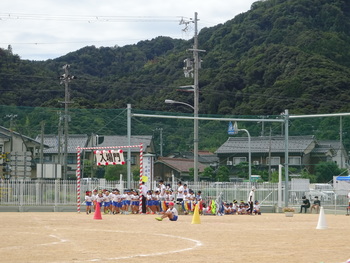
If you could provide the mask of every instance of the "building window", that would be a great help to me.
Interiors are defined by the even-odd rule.
[[[242,162],[246,162],[246,157],[234,157],[233,160],[233,165],[237,165],[241,163]]]
[[[136,157],[135,156],[131,156],[131,165],[136,165]]]
[[[280,163],[280,157],[271,157],[271,162],[270,164],[270,159],[268,156],[266,159],[266,164],[269,165],[279,165]]]
[[[71,156],[73,155],[68,155],[67,158],[67,164],[76,164],[77,163],[77,159],[75,155]]]
[[[289,165],[301,165],[301,157],[289,157]]]
[[[52,156],[43,156],[43,161],[47,163],[52,162]]]

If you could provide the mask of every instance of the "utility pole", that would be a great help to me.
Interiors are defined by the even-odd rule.
[[[163,155],[163,135],[162,137],[163,128],[156,128],[156,130],[160,132],[160,144],[159,142],[160,148],[160,157],[164,156]]]
[[[195,29],[194,44],[193,48],[194,66],[194,119],[194,172],[194,182],[197,183],[198,181],[198,146],[199,142],[198,129],[198,118],[197,120],[199,109],[199,87],[198,78],[199,68],[198,47],[198,30],[197,25],[198,23],[197,12],[195,12]]]
[[[61,140],[62,134],[62,114],[60,110],[58,113],[59,114],[58,131],[58,160],[57,159],[58,164],[62,165],[62,148],[61,150],[62,146],[62,142],[61,144],[62,138]]]
[[[69,86],[69,82],[73,79],[77,79],[76,78],[75,76],[70,76],[69,73],[68,68],[71,66],[67,64],[62,67],[65,72],[60,78],[61,82],[59,83],[65,85],[65,99],[63,103],[64,103],[65,107],[64,114],[64,162],[63,175],[63,179],[66,180],[67,178],[67,169],[68,149],[68,129],[69,115],[68,106],[70,102]]]
[[[270,125],[269,141],[269,163],[268,178],[269,183],[271,180],[271,151],[272,151],[271,147],[272,141],[271,143],[272,137],[271,139],[272,135],[272,130]]]
[[[132,146],[131,145],[131,104],[127,104],[127,136],[128,146]],[[131,187],[131,148],[129,147],[127,149],[127,186],[129,190]]]
[[[340,149],[339,147],[340,153],[340,167],[342,170],[343,166],[343,131],[342,116],[340,116]]]
[[[284,137],[285,135],[285,162],[284,166],[285,170],[285,207],[288,207],[289,197],[289,137],[288,139],[289,133],[289,111],[286,109],[284,113],[284,118],[285,132]]]
[[[199,52],[205,52],[205,50],[198,50],[198,15],[195,11],[194,26],[195,26],[194,31],[195,31],[194,36],[194,42],[193,49],[188,50],[193,52],[193,74],[194,82],[193,86],[194,98],[194,148],[193,150],[194,152],[194,183],[198,183],[198,147],[199,142],[198,129],[198,123],[199,101],[199,71],[200,65]],[[188,65],[186,65],[185,76],[192,76],[192,70],[188,71]],[[189,22],[181,20],[180,24],[185,24],[186,26],[185,31]],[[188,64],[188,60],[185,60]]]
[[[10,150],[12,153],[13,149],[13,119],[17,117],[17,115],[15,114],[10,114],[5,116],[7,117],[5,118],[10,118],[10,123],[11,139],[11,146]]]
[[[41,124],[41,136],[40,151],[40,155],[41,171],[41,179],[45,178],[44,177],[44,156],[43,152],[44,146],[44,133],[45,125],[45,121],[42,121]]]

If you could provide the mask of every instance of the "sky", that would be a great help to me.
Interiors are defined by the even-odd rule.
[[[180,0],[175,1],[165,0],[128,0],[124,1],[114,0],[77,0],[73,1],[63,0],[32,0],[28,1],[20,0],[0,0],[0,48],[7,49],[10,44],[13,53],[19,55],[22,59],[35,60],[42,60],[53,59],[68,54],[86,46],[105,47],[122,46],[136,43],[143,40],[150,40],[159,36],[168,36],[172,38],[191,39],[194,34],[194,23],[188,23],[187,31],[185,23],[180,25],[180,21],[193,21],[195,12],[198,14],[198,30],[205,27],[211,27],[229,20],[233,18],[238,14],[248,11],[255,0],[215,0],[190,0],[186,1]]]

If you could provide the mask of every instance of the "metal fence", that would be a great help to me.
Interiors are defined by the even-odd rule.
[[[73,180],[5,180],[0,183],[0,206],[75,206],[77,203],[77,182]],[[201,191],[204,202],[216,199],[219,195],[222,201],[232,202],[233,200],[242,201],[246,201],[252,186],[256,186],[255,199],[259,201],[262,206],[278,206],[278,184],[274,183],[238,183],[224,182],[222,183],[202,182],[195,184],[192,182],[182,182],[188,185],[188,188],[196,192]],[[122,191],[127,187],[127,183],[123,181],[114,181],[98,180],[100,181],[84,182],[81,183],[81,200],[84,201],[84,195],[86,190],[101,189],[110,189],[117,188]],[[323,206],[344,206],[348,204],[347,196],[343,193],[338,195],[335,190],[333,194],[323,195],[321,201]],[[303,191],[293,191],[289,190],[289,198],[288,202],[290,206],[300,206],[302,197],[307,192]],[[131,182],[131,188],[138,189],[139,182]],[[284,187],[282,184],[282,207],[285,203],[284,196]],[[177,185],[172,184],[172,188],[176,191]],[[312,196],[308,196],[311,202],[313,201]],[[155,184],[149,188],[156,189]],[[170,181],[165,183],[173,184]]]

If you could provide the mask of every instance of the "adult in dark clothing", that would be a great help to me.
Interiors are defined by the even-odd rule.
[[[310,203],[309,199],[305,198],[307,197],[305,196],[302,197],[303,203],[304,204],[302,204],[300,209],[300,213],[302,213],[303,208],[305,209],[305,213],[306,213],[308,208],[310,208]]]
[[[310,211],[312,214],[312,210],[315,209],[317,214],[318,212],[319,214],[319,210],[321,206],[321,203],[319,199],[318,200],[318,196],[315,196],[315,199],[312,206],[311,207],[311,211]]]

